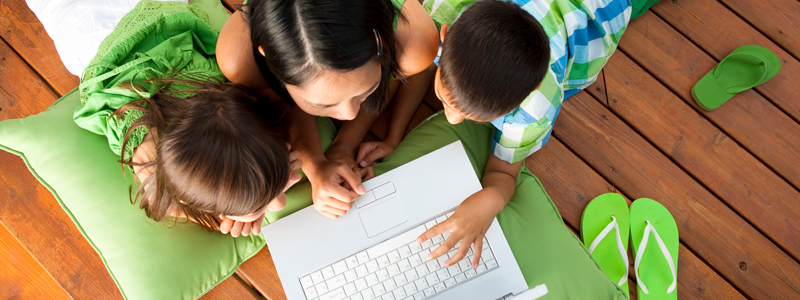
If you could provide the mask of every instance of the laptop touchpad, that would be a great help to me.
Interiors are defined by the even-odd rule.
[[[373,237],[388,230],[408,221],[408,217],[404,207],[403,203],[399,197],[394,197],[364,211],[359,214],[361,220],[368,237]]]

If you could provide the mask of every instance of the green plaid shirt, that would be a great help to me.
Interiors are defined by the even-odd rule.
[[[551,50],[550,67],[538,90],[534,91],[516,108],[503,117],[494,120],[490,123],[498,129],[493,138],[493,153],[499,158],[510,163],[516,163],[537,151],[548,141],[563,100],[575,94],[595,81],[600,71],[615,50],[631,16],[631,0],[515,0],[515,2],[537,19],[543,27],[549,39]],[[426,0],[423,4],[439,28],[444,24],[452,24],[475,0]]]

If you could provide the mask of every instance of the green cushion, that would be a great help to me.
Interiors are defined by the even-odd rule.
[[[110,150],[106,138],[80,128],[73,121],[72,115],[79,102],[78,92],[74,90],[62,98],[44,112],[25,118],[0,122],[0,148],[22,157],[35,177],[51,191],[84,236],[99,254],[124,297],[128,299],[196,299],[233,273],[243,261],[256,254],[266,244],[262,237],[256,236],[234,238],[218,233],[210,233],[195,224],[161,224],[148,219],[139,207],[130,203],[128,189],[133,179],[133,174],[123,174],[117,156]]]
[[[549,291],[546,299],[627,299],[624,293],[605,275],[579,239],[565,225],[557,209],[537,178],[523,166],[517,181],[517,189],[511,201],[497,217],[500,225],[519,264],[526,281],[530,288],[545,283]],[[416,127],[401,143],[394,152],[374,167],[377,175],[381,174],[459,139],[463,144],[477,174],[481,178],[487,160],[490,154],[490,140],[493,128],[467,121],[451,126],[441,112]],[[268,216],[268,220],[273,221],[311,204],[310,185],[306,182],[291,189],[287,194],[287,204],[286,209]],[[318,119],[318,125],[322,133],[323,144],[329,144],[334,134],[333,124],[323,119]]]

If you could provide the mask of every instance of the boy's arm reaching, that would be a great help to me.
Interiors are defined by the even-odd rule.
[[[490,226],[494,217],[502,211],[515,193],[517,178],[522,165],[522,161],[511,164],[491,154],[485,169],[482,181],[483,189],[472,195],[462,202],[451,217],[422,234],[417,240],[419,244],[432,237],[447,231],[452,232],[444,243],[428,255],[428,260],[433,260],[446,253],[461,240],[461,245],[456,255],[446,261],[445,265],[449,267],[462,259],[469,250],[469,245],[474,244],[474,256],[471,264],[473,269],[477,268],[481,253],[484,235]]]

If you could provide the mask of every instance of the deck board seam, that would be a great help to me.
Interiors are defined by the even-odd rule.
[[[787,249],[777,242],[775,238],[766,233],[763,229],[755,225],[754,222],[744,216],[740,211],[736,209],[727,201],[716,192],[703,182],[695,175],[686,169],[683,165],[676,161],[673,157],[657,146],[657,144],[645,135],[637,128],[632,125],[624,118],[618,115],[614,110],[607,108],[609,112],[617,118],[630,129],[640,136],[643,139],[653,148],[670,161],[674,165],[722,203],[754,229],[798,264],[800,266],[800,260],[789,252]],[[590,93],[586,93],[598,102],[602,105],[602,101]],[[734,140],[737,144],[739,146],[745,149],[740,143],[728,135],[728,138]],[[644,70],[649,74],[650,71]],[[659,81],[662,85],[665,83]],[[770,169],[774,174],[774,170]],[[610,179],[608,183],[612,183]]]
[[[58,96],[58,98],[64,96],[54,88],[49,81],[44,78],[41,73],[32,66],[24,57],[1,36],[0,35],[0,40],[32,71],[54,94]]]
[[[718,0],[716,1],[726,8],[731,12],[764,37],[769,40],[780,48],[796,60],[800,61],[800,57],[794,55],[795,54],[780,43],[774,39],[768,34],[762,30],[758,26],[753,23],[746,17],[741,14],[735,9],[723,1]]]
[[[713,60],[719,63],[720,61],[709,51],[676,27],[660,14],[654,10],[650,10],[654,15],[664,22],[669,25],[671,29],[678,33],[682,36],[688,41],[697,47],[701,51],[707,55]],[[757,93],[765,99],[773,106],[791,119],[800,125],[800,120],[791,113],[786,109],[780,105],[775,102],[771,97],[768,97],[763,93],[754,87],[751,89]],[[769,40],[774,43],[774,41],[760,31],[756,29],[749,23],[745,22],[753,28],[763,36]],[[779,44],[775,43],[778,47],[787,52],[790,56],[794,57],[791,53],[787,51]],[[737,15],[741,20],[741,16],[732,11],[731,12]],[[730,8],[726,7],[730,12]]]

